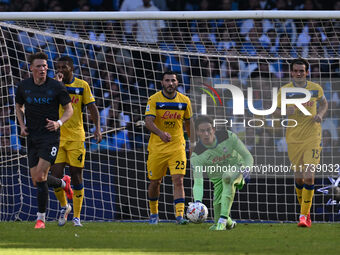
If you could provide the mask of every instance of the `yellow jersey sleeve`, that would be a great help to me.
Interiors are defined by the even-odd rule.
[[[145,116],[151,115],[152,116],[156,117],[156,100],[153,99],[156,98],[151,96],[148,101],[147,104],[145,112]]]
[[[324,92],[321,86],[319,86],[318,90],[318,94],[317,101],[320,101],[323,97],[324,99]]]
[[[85,81],[74,77],[73,81],[69,84],[65,84],[67,90],[70,96],[73,109],[73,114],[71,118],[63,125],[62,125],[60,129],[61,133],[60,140],[73,141],[85,141],[85,133],[83,125],[83,106],[96,102],[91,92],[89,84]],[[62,107],[60,107],[59,114],[61,117],[64,111]]]
[[[190,100],[188,98],[187,100],[187,107],[184,115],[184,119],[186,119],[186,120],[191,118],[193,113],[192,114],[192,109]]]
[[[84,83],[83,101],[84,106],[85,105],[95,102],[95,100],[90,89],[90,88],[89,84],[85,81],[83,81]]]

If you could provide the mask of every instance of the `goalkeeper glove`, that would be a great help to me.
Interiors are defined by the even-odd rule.
[[[243,178],[246,184],[249,183],[251,178],[250,177],[250,167],[246,167],[242,170],[241,171],[241,172],[243,176]]]

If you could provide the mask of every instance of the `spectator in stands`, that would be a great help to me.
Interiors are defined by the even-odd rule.
[[[340,42],[336,32],[332,30],[330,30],[327,34],[327,39],[324,43],[326,44],[326,50],[325,57],[328,58],[334,58],[338,56],[340,52]],[[340,24],[335,24],[338,26],[340,25]],[[334,59],[332,62],[334,63]],[[340,4],[340,1],[339,2]]]
[[[7,137],[1,135],[0,138],[0,142],[1,154],[7,153],[8,151],[9,146],[10,148],[10,139]]]
[[[270,39],[267,34],[267,31],[273,28],[273,26],[269,20],[258,20],[248,19],[242,23],[240,32],[243,37],[241,52],[243,54],[251,55],[264,54],[264,49],[270,45]]]
[[[321,5],[320,1],[310,0],[304,0],[303,4],[301,5],[301,9],[304,10],[322,10],[322,3]]]
[[[21,2],[17,7],[18,7],[18,11],[27,12],[37,11],[36,8],[35,4],[33,3],[36,1],[23,1],[25,2]]]
[[[239,4],[239,9],[242,10],[261,10],[262,8],[260,2],[260,0],[246,0],[244,1],[240,1]]]
[[[161,11],[167,11],[168,9],[167,5],[167,1],[165,0],[152,0],[153,4]]]
[[[317,34],[318,38],[314,39],[314,44],[316,41],[319,46],[322,43],[327,39],[325,34],[321,29],[319,25],[315,21],[309,20],[303,24],[303,25],[301,33],[298,36],[296,44],[299,53],[303,58],[307,57],[310,53],[310,47],[311,39]]]
[[[217,10],[222,10],[226,11],[233,10],[233,0],[220,0],[219,3],[220,4],[216,6],[218,7]],[[212,8],[214,8],[213,6]]]
[[[210,82],[213,82],[214,79],[220,77],[220,71],[218,59],[216,58],[204,56],[201,56],[191,62],[193,67],[192,72],[193,76],[203,77]]]
[[[229,78],[232,83],[235,79],[238,79],[239,69],[239,62],[237,59],[231,58],[226,58],[221,60],[220,69],[221,78]],[[234,48],[233,47],[230,51],[230,54],[235,53],[237,53],[236,49]]]
[[[271,56],[278,56],[279,40],[279,38],[274,28],[270,28],[266,33],[266,35],[263,35],[260,39],[262,45],[265,49],[267,53]]]
[[[176,26],[176,30],[178,35],[178,36],[173,38],[175,38],[175,44],[180,45],[180,41],[182,45],[183,46],[181,47],[185,49],[185,51],[191,51],[191,50],[193,47],[193,43],[191,39],[191,33],[190,29],[185,23],[181,22],[178,24],[177,22]],[[170,29],[172,29],[171,27]]]
[[[219,40],[217,44],[217,51],[218,51],[223,55],[229,55],[228,51],[235,47],[236,47],[236,43],[234,35],[236,35],[231,32],[237,32],[237,29],[235,29],[236,25],[235,21],[225,21],[223,25],[222,26],[218,28],[219,33],[218,33],[220,37]]]
[[[74,2],[76,2],[76,4],[73,8],[72,11],[76,11],[74,12],[81,11],[90,11],[90,9],[91,9],[89,4],[88,1],[89,0],[79,0]]]
[[[134,63],[135,70],[126,70],[132,72],[136,72],[137,77],[141,79],[138,81],[138,85],[143,90],[140,90],[142,94],[146,95],[146,90],[150,83],[156,80],[161,68],[160,54],[158,53],[146,51],[133,51],[133,55]],[[162,20],[138,20],[133,23],[134,38],[137,43],[142,46],[148,47],[155,48],[159,47],[159,41],[163,39],[160,38],[161,32],[165,27],[165,22]],[[156,12],[160,10],[151,4],[151,0],[143,0],[143,5],[136,8],[136,11],[154,11]]]
[[[123,33],[120,26],[120,23],[116,21],[106,21],[104,25],[103,26],[103,31],[105,34],[105,35],[107,42],[114,43],[116,43],[123,42],[124,38],[123,37]]]
[[[338,125],[337,124],[339,121],[338,116],[329,116],[328,117],[329,113],[326,113],[324,119],[324,120],[322,123],[322,130],[328,130],[332,139],[336,142],[338,142],[339,138],[337,128]]]
[[[2,142],[6,143],[3,145],[7,147],[7,152],[13,151],[11,152],[18,152],[21,148],[21,143],[18,136],[17,137],[16,129],[16,125],[14,121],[12,121],[11,119],[9,123],[5,123],[4,125],[0,127],[0,137],[2,138]]]
[[[33,53],[37,51],[38,43],[35,37],[35,34],[30,32],[22,31],[21,30],[18,34],[18,40],[20,44],[24,47],[25,52],[29,53]]]
[[[335,1],[335,2],[333,6],[334,10],[340,10],[340,0],[339,0]]]
[[[49,1],[47,7],[46,6],[46,11],[63,11],[63,9],[58,0],[51,0],[53,1]]]
[[[292,43],[290,38],[288,34],[284,33],[281,33],[279,39],[278,55],[284,58],[295,57],[297,57],[298,56],[296,51],[295,48],[294,46],[293,48],[293,43]]]
[[[95,151],[99,150],[104,151],[115,151],[120,150],[124,148],[129,149],[130,147],[128,134],[128,130],[124,129],[125,130],[120,130],[114,131],[114,129],[120,129],[123,127],[125,127],[130,120],[128,115],[126,115],[122,112],[119,112],[119,101],[112,101],[110,106],[104,109],[100,113],[101,121],[101,125],[104,132],[109,132],[103,138],[102,142],[99,144],[91,143],[91,151]]]
[[[143,0],[124,0],[121,5],[120,10],[121,11],[125,12],[128,11],[136,11],[136,8],[143,5]],[[128,20],[124,21],[124,32],[125,40],[129,42],[132,41],[133,37],[133,27],[134,21],[132,20]]]
[[[319,32],[321,31],[316,30],[315,32],[311,33],[311,38],[309,47],[309,51],[308,53],[310,58],[324,58],[327,53],[327,49],[322,39],[322,33]],[[323,33],[324,37],[327,37],[324,35]],[[323,39],[326,40],[326,38]]]
[[[169,8],[169,11],[180,11],[185,9],[186,5],[186,1],[180,0],[167,0],[167,4]],[[191,2],[193,2],[192,0]]]
[[[276,30],[279,36],[284,35],[282,34],[289,35],[289,38],[292,43],[292,45],[295,44],[297,35],[296,34],[296,26],[293,19],[275,19],[274,22]],[[292,10],[293,8],[292,1],[281,0],[277,0],[275,4],[275,6],[274,10]]]
[[[197,28],[195,33],[193,33],[192,37],[192,41],[194,48],[191,50],[193,51],[201,53],[209,53],[213,54],[216,53],[216,42],[217,44],[215,33],[212,32],[212,28],[209,25],[209,21],[207,20],[203,20],[198,22]]]
[[[22,61],[21,63],[20,61],[19,67],[20,65],[19,75],[20,79],[24,79],[29,78],[30,74],[28,63],[24,61]],[[13,77],[14,81],[13,83],[16,84],[20,81],[18,77]]]
[[[2,142],[8,146],[7,148],[13,151],[19,151],[21,148],[21,142],[18,137],[17,132],[17,126],[15,122],[14,112],[12,107],[9,105],[3,105],[1,106],[0,115],[0,135],[2,138]],[[4,94],[3,92],[1,96],[5,96],[5,92]],[[6,100],[1,100],[2,102]],[[11,100],[7,100],[5,101],[9,101]]]
[[[10,2],[9,0],[7,1],[0,1],[0,12],[5,12],[9,11],[9,6]]]
[[[115,79],[113,73],[108,71],[101,71],[100,74],[100,83],[101,81],[100,89],[97,90],[101,92],[101,94],[96,96],[100,98],[105,101],[103,102],[105,103],[100,106],[107,107],[110,105],[113,100],[119,101],[120,100],[119,89],[118,85],[115,81]]]
[[[176,73],[178,73],[182,75],[182,82],[184,86],[184,87],[180,86],[178,87],[178,91],[184,94],[189,91],[190,85],[190,62],[189,57],[181,54],[166,54],[163,61],[164,72],[168,71],[172,71]],[[179,51],[179,49],[177,45],[175,45],[174,48],[175,51]]]
[[[212,2],[208,0],[202,0],[197,2],[199,2],[198,6],[199,10],[200,11],[209,11],[211,7]]]
[[[103,6],[104,2],[104,0],[90,0],[86,1],[88,2],[91,8],[91,10],[100,11],[102,11],[101,6]]]
[[[142,70],[143,63],[138,64],[141,68],[132,68],[137,65],[134,65],[132,56],[129,50],[117,48],[114,53],[117,73],[117,78],[116,82],[119,86],[120,91],[122,100],[129,100],[135,95],[139,94],[137,90],[139,86],[142,82],[141,80],[143,75],[140,73],[147,73],[152,70]],[[141,79],[137,80],[136,75],[140,75]],[[134,59],[138,63],[143,60],[137,59],[139,60]],[[146,82],[143,87],[147,86]],[[144,91],[139,91],[144,93]]]
[[[133,31],[135,31],[134,36],[135,34],[135,40],[140,44],[144,45],[155,46],[158,44],[159,40],[159,36],[162,29],[165,28],[165,22],[162,20],[138,20],[133,23]],[[136,8],[135,11],[158,11],[160,10],[156,7],[152,5],[151,0],[143,0],[143,5]]]

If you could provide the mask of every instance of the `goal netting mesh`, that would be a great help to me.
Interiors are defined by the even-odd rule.
[[[156,13],[97,13],[72,13],[73,17],[65,13],[55,13],[52,19],[45,13],[14,17],[0,21],[0,158],[0,221],[15,220],[35,220],[37,211],[35,189],[31,183],[26,155],[26,140],[18,135],[14,97],[16,86],[20,80],[29,77],[28,55],[41,50],[48,54],[49,76],[53,78],[55,61],[58,57],[66,55],[73,57],[76,76],[87,81],[90,85],[100,112],[102,129],[105,133],[103,140],[98,146],[91,137],[94,127],[89,114],[84,110],[87,151],[84,172],[85,197],[81,216],[82,220],[146,220],[148,215],[146,160],[149,134],[143,122],[147,98],[160,89],[160,78],[163,71],[171,70],[180,74],[179,91],[189,96],[192,101],[195,115],[201,114],[202,97],[207,101],[206,114],[237,124],[228,127],[241,138],[254,157],[254,164],[263,170],[251,173],[251,182],[236,195],[231,214],[235,220],[295,221],[299,207],[294,192],[293,172],[278,171],[279,166],[289,166],[283,125],[280,120],[273,128],[272,116],[257,116],[251,113],[246,101],[248,87],[253,89],[253,104],[256,109],[267,109],[271,106],[273,88],[278,88],[290,81],[290,60],[299,57],[306,58],[310,64],[310,74],[308,79],[322,85],[330,108],[322,124],[323,146],[320,165],[322,169],[316,175],[312,219],[319,221],[340,221],[339,204],[334,198],[332,186],[338,185],[339,143],[340,90],[339,75],[340,27],[339,12],[329,12],[327,19],[314,13],[309,15],[290,11],[273,17],[273,12],[266,18],[266,12],[248,12],[249,16],[234,12],[206,12],[189,14],[160,12]],[[171,178],[166,176],[161,187],[160,206],[160,219],[174,220],[174,211]],[[234,106],[230,90],[221,88],[220,84],[231,84],[238,87],[245,96],[245,102],[237,102]],[[51,189],[46,219],[53,220],[58,218],[59,206]],[[192,201],[192,174],[188,164],[185,180],[186,203]],[[205,185],[204,201],[212,216],[212,185],[206,180]],[[233,108],[245,104],[245,116],[233,115]],[[276,168],[276,172],[266,172],[270,167]]]

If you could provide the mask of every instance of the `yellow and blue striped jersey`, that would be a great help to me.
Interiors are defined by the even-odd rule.
[[[157,127],[164,132],[168,132],[171,136],[171,141],[167,143],[163,142],[157,134],[151,133],[148,146],[148,151],[150,152],[155,151],[167,153],[167,152],[179,150],[180,147],[185,148],[185,142],[183,130],[183,120],[191,119],[192,115],[192,111],[190,99],[186,96],[178,92],[176,94],[173,98],[169,98],[164,95],[161,90],[150,97],[148,101],[145,113],[145,116],[154,116],[155,118],[154,122]]]
[[[60,129],[61,133],[60,140],[75,141],[85,141],[85,133],[83,125],[83,112],[84,106],[89,105],[87,104],[95,103],[95,100],[92,94],[89,86],[87,82],[78,78],[74,77],[72,82],[69,84],[65,84],[67,90],[70,96],[73,109],[73,114],[71,118],[63,125],[62,125]],[[62,107],[59,107],[59,116],[63,116],[62,115],[64,111]]]
[[[314,121],[313,119],[317,112],[317,102],[324,97],[324,93],[322,87],[318,84],[308,81],[304,88],[310,91],[311,95],[311,99],[302,105],[312,114],[310,115],[304,115],[295,105],[295,113],[289,116],[289,119],[293,119],[297,122],[297,126],[293,127],[287,127],[286,130],[286,139],[287,143],[303,143],[315,140],[321,140],[321,124]],[[280,88],[278,95],[278,107],[281,108],[281,88],[292,88],[296,86],[291,82]],[[293,92],[295,93],[287,93],[287,98],[298,98],[305,97],[304,94]],[[289,126],[293,126],[295,124],[291,122],[292,123],[288,123]]]

